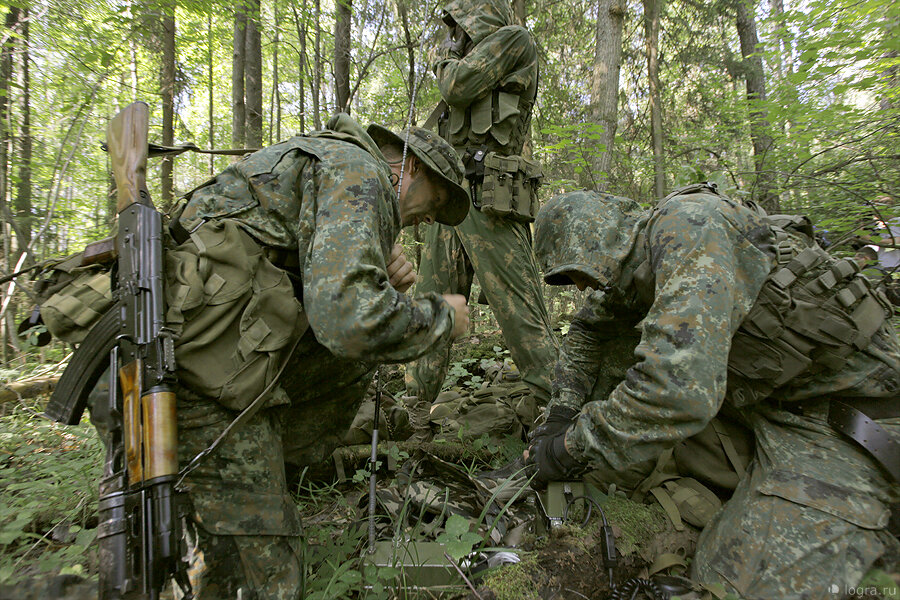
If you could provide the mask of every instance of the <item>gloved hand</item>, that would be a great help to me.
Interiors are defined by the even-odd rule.
[[[541,437],[551,437],[564,432],[574,424],[576,418],[580,413],[579,411],[568,407],[551,407],[543,424],[540,425],[531,432],[530,439],[534,441]]]
[[[556,434],[557,435],[536,437],[526,451],[525,461],[527,465],[534,465],[536,473],[532,481],[532,485],[539,488],[546,487],[547,482],[569,480],[579,476],[586,470],[586,466],[570,455],[565,446],[565,436],[568,429]]]

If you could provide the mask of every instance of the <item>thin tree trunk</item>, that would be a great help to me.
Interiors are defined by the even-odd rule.
[[[737,28],[739,36],[750,116],[750,127],[756,176],[756,181],[753,196],[767,211],[779,212],[779,198],[774,192],[774,175],[767,164],[767,156],[772,149],[773,141],[771,137],[767,111],[763,104],[766,98],[766,90],[762,59],[760,54],[755,17],[753,11],[754,5],[744,0],[735,0]]]
[[[334,67],[336,102],[338,112],[350,113],[349,101],[350,97],[350,37],[351,33],[352,7],[351,0],[337,0],[336,5],[334,44]]]
[[[32,185],[31,176],[32,144],[31,121],[29,50],[29,34],[28,9],[23,9],[20,27],[21,41],[21,119],[19,140],[18,167],[18,178],[15,205],[16,216],[19,227],[17,233],[23,237],[18,240],[18,247],[22,249],[27,248],[31,240],[32,228]]]
[[[320,111],[321,83],[321,0],[314,0],[315,20],[316,25],[315,32],[314,64],[313,95],[313,101],[314,121],[315,129],[319,130],[322,126]]]
[[[653,153],[654,179],[654,193],[656,198],[663,198],[665,194],[665,168],[663,152],[663,132],[659,75],[659,25],[662,0],[644,0],[644,21],[647,55],[650,109],[651,113],[651,137]]]
[[[524,27],[526,26],[526,9],[525,0],[512,0],[512,7],[514,22],[514,24]]]
[[[300,124],[300,133],[306,133],[306,111],[305,92],[307,73],[306,71],[308,59],[307,52],[307,38],[308,32],[307,28],[308,18],[308,0],[303,0],[302,9],[304,17],[302,27],[298,28],[298,34],[300,37],[300,43],[301,51],[300,55],[299,74]],[[290,5],[294,6],[293,1]]]
[[[245,96],[246,118],[246,142],[249,147],[258,148],[263,145],[263,113],[261,35],[260,30],[261,20],[259,0],[246,0],[247,14],[245,49]]]
[[[281,100],[279,88],[278,59],[278,50],[280,42],[280,34],[279,11],[278,0],[274,0],[274,27],[275,34],[274,38],[273,53],[272,91],[270,105],[270,117],[268,143],[273,144],[273,131],[277,140],[281,140]]]
[[[591,176],[597,189],[602,191],[606,188],[612,160],[613,147],[617,125],[618,112],[617,107],[621,56],[622,52],[622,33],[624,21],[624,6],[621,0],[598,0],[595,45],[595,51],[591,98],[592,102],[592,120],[603,127],[600,142],[605,147],[593,162]]]
[[[413,91],[415,88],[416,75],[415,68],[415,47],[413,44],[409,23],[408,7],[402,1],[398,3],[398,9],[404,36],[404,41],[406,45],[408,69],[407,86],[407,99],[410,106],[414,105]],[[415,231],[418,231],[418,227],[416,227]]]
[[[232,86],[232,143],[235,148],[245,147],[245,112],[244,89],[245,44],[247,21],[245,4],[242,0],[236,8],[235,15],[233,39]]]
[[[207,22],[208,34],[207,41],[208,63],[207,62],[208,72],[208,136],[210,149],[215,148],[215,139],[214,97],[214,49],[213,42],[212,13],[209,12]],[[214,175],[215,163],[214,155],[210,154],[208,162],[210,176]]]
[[[174,142],[174,100],[175,78],[175,5],[166,3],[161,7],[162,35],[162,59],[160,84],[162,100],[163,127],[162,132],[162,145],[171,146]],[[174,203],[173,182],[173,156],[167,156],[162,159],[161,166],[161,206],[167,210]]]

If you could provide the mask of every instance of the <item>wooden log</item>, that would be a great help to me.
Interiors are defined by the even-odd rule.
[[[51,393],[59,380],[59,375],[16,381],[0,384],[0,404],[4,404],[18,401],[24,399],[28,399]]]

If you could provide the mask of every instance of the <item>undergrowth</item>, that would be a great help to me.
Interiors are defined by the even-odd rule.
[[[18,405],[8,414],[0,417],[0,560],[0,584],[13,584],[23,577],[46,573],[74,574],[95,578],[97,566],[96,550],[93,544],[96,530],[97,481],[102,471],[102,447],[95,430],[86,420],[77,427],[64,427],[53,423],[28,406]]]

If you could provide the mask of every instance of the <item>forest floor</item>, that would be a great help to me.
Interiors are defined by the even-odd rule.
[[[688,565],[696,543],[697,530],[676,531],[659,506],[635,503],[610,490],[588,492],[596,503],[574,502],[565,522],[549,528],[544,510],[561,517],[546,495],[541,500],[518,477],[520,485],[504,488],[500,474],[484,480],[484,473],[511,463],[525,446],[520,432],[503,438],[467,437],[463,429],[421,445],[388,439],[379,445],[377,525],[378,553],[369,554],[368,490],[370,449],[364,443],[343,448],[340,461],[293,475],[291,488],[304,524],[305,599],[314,600],[337,598],[465,598],[488,600],[610,599],[610,572],[603,562],[603,516],[615,534],[618,563],[613,575],[617,585],[632,577],[647,577],[652,562],[665,552],[680,556],[673,561]],[[96,598],[97,481],[101,471],[102,445],[86,417],[78,427],[62,427],[40,416],[42,397],[0,405],[0,592],[0,599],[63,598]],[[498,333],[470,337],[454,347],[448,384],[459,390],[477,390],[510,363]],[[402,368],[390,367],[382,370],[386,404],[402,390]],[[668,572],[678,574],[688,567],[675,565]],[[428,559],[412,559],[418,552]],[[484,481],[501,484],[485,487]]]

